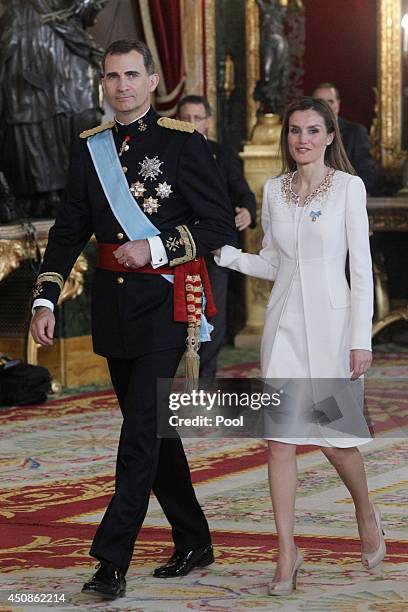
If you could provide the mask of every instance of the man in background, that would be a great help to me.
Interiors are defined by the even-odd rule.
[[[338,116],[340,108],[340,96],[337,87],[331,83],[326,82],[318,84],[313,92],[312,96],[327,101],[336,115],[347,155],[356,172],[364,182],[368,195],[388,197],[394,195],[402,185],[400,177],[391,175],[386,175],[384,171],[377,168],[370,152],[370,142],[366,128],[361,124],[349,121]],[[389,283],[389,294],[392,299],[406,299],[408,295],[408,283],[406,238],[402,232],[376,232],[372,246],[375,252],[379,249],[384,257],[386,270]],[[392,336],[397,341],[404,336],[397,333]]]
[[[180,100],[177,113],[180,120],[193,123],[197,131],[206,137],[210,150],[218,165],[224,178],[235,217],[236,229],[240,232],[249,227],[255,227],[256,221],[256,200],[245,179],[240,158],[230,146],[208,139],[208,131],[212,122],[212,112],[209,102],[205,97],[197,95],[189,95]],[[225,338],[227,323],[227,306],[229,270],[216,265],[212,256],[207,256],[206,261],[218,314],[210,320],[215,328],[211,335],[212,341],[204,344],[200,350],[200,377],[208,381],[214,380],[217,368],[217,359]]]
[[[312,96],[326,101],[331,107],[337,118],[344,146],[348,157],[358,176],[362,179],[369,194],[374,195],[378,187],[378,181],[379,177],[375,162],[371,155],[370,150],[371,147],[367,130],[362,124],[349,121],[339,116],[340,106],[341,102],[339,92],[336,86],[329,82],[324,82],[317,85],[313,91]]]

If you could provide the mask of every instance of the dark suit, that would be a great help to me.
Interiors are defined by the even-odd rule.
[[[358,176],[362,179],[369,194],[373,194],[377,188],[378,177],[376,165],[374,160],[371,155],[370,149],[371,147],[367,130],[362,124],[348,121],[338,116],[338,124],[340,129],[343,142],[347,155]]]
[[[339,125],[347,154],[356,172],[364,182],[368,193],[372,196],[392,196],[401,185],[395,177],[388,176],[376,167],[375,163],[370,153],[370,144],[367,130],[363,125],[338,118]],[[406,238],[401,232],[376,232],[372,248],[381,251],[385,259],[385,266],[389,282],[390,297],[394,299],[406,299],[408,291],[408,278],[407,267],[402,263],[406,258]]]
[[[250,227],[255,227],[256,221],[256,200],[244,176],[242,162],[240,158],[232,147],[212,140],[207,141],[213,156],[217,163],[227,186],[229,196],[234,210],[236,206],[247,208],[250,213],[252,221]]]
[[[211,335],[212,341],[202,345],[200,352],[200,376],[208,380],[213,380],[216,374],[218,354],[223,345],[227,327],[227,312],[228,286],[231,279],[231,271],[216,265],[212,256],[206,258],[218,314],[210,320],[215,328]],[[239,157],[231,147],[208,139],[209,147],[219,167],[226,184],[234,216],[236,206],[248,209],[252,220],[250,227],[255,227],[256,221],[256,200],[244,177],[242,163]],[[243,280],[242,275],[236,274],[230,286],[234,295],[234,307],[233,314],[236,316],[242,297]]]
[[[92,556],[110,561],[125,573],[132,557],[134,543],[145,516],[152,487],[172,527],[176,549],[180,551],[207,545],[210,541],[207,523],[195,496],[185,455],[179,439],[158,439],[156,416],[157,378],[173,378],[184,349],[187,324],[173,322],[173,285],[159,275],[96,269],[93,287],[92,319],[94,351],[107,357],[113,385],[124,417],[118,452],[115,493],[95,536],[91,551]],[[161,127],[155,112],[151,109],[142,119],[127,126],[116,125],[112,130],[118,152],[127,136],[129,148],[120,158],[129,186],[136,182],[144,183],[145,193],[134,202],[143,208],[144,198],[155,196],[159,203],[158,213],[151,213],[150,219],[159,230],[171,267],[191,260],[227,243],[234,243],[234,227],[229,203],[216,164],[209,153],[205,140],[200,134]],[[51,230],[41,273],[57,273],[66,279],[77,257],[94,232],[98,243],[123,243],[129,239],[111,211],[89,154],[85,138],[74,149],[65,203],[59,209],[55,225]],[[59,291],[55,282],[39,282],[34,295],[57,302]],[[168,197],[158,198],[156,189],[165,182],[172,189]],[[147,159],[156,168],[155,177],[149,176],[143,169]]]

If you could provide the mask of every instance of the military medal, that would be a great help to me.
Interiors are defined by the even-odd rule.
[[[143,195],[146,190],[143,183],[142,183],[138,181],[133,183],[132,183],[130,187],[130,191],[135,198],[139,197],[143,197]]]
[[[160,166],[164,163],[159,160],[157,156],[153,158],[149,158],[146,156],[142,162],[138,162],[141,167],[139,174],[140,173],[144,180],[150,178],[155,180],[159,174],[163,174]]]
[[[321,211],[314,211],[312,210],[309,214],[309,215],[311,218],[312,222],[316,222],[316,221],[321,215],[322,214]]]
[[[125,136],[124,140],[121,145],[118,155],[120,158],[122,155],[122,154],[128,151],[130,147],[129,147],[128,143],[131,139],[132,138],[128,135],[126,136]]]
[[[154,213],[157,213],[160,206],[159,202],[158,204],[158,199],[156,199],[150,196],[149,198],[144,198],[143,207],[144,212],[149,214],[150,215]]]
[[[159,185],[155,188],[156,190],[156,194],[160,199],[168,198],[173,191],[172,192],[171,186],[165,182],[161,183],[159,183]]]

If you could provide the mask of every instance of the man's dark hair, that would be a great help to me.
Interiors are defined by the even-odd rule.
[[[323,82],[316,85],[313,90],[313,94],[316,90],[321,89],[333,89],[335,92],[337,100],[340,100],[339,90],[338,89],[333,83],[329,82]]]
[[[155,68],[153,58],[150,50],[144,42],[133,39],[124,39],[113,41],[106,49],[102,58],[102,72],[105,73],[105,63],[107,55],[119,55],[126,54],[132,51],[136,51],[143,56],[143,63],[146,70],[147,74],[151,75],[155,72]]]
[[[206,97],[199,95],[187,95],[181,99],[178,103],[177,108],[177,114],[179,117],[181,109],[184,105],[188,103],[193,104],[202,104],[205,109],[206,117],[211,117],[212,113],[211,107]]]

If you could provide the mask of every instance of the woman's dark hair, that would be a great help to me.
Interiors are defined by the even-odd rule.
[[[330,167],[355,175],[356,173],[347,156],[342,140],[336,117],[329,104],[325,101],[317,98],[307,97],[302,97],[289,105],[286,110],[283,118],[280,142],[280,148],[282,160],[282,173],[296,170],[296,163],[290,153],[288,143],[289,121],[292,114],[297,111],[303,111],[312,110],[318,113],[324,121],[328,135],[334,133],[334,138],[332,143],[327,146],[325,154],[325,164]]]

